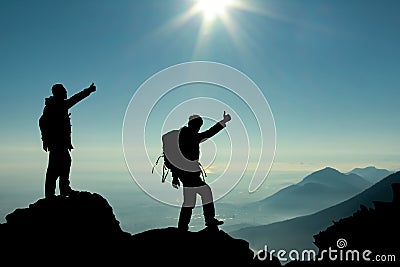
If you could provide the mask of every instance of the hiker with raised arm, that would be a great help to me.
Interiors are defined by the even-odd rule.
[[[193,209],[195,206],[197,193],[201,196],[205,225],[208,227],[214,227],[222,224],[224,222],[215,218],[215,210],[212,191],[210,187],[202,177],[203,172],[201,164],[199,163],[200,151],[200,143],[212,137],[226,127],[226,123],[231,120],[231,116],[224,112],[222,119],[206,131],[200,132],[200,129],[203,124],[203,119],[198,115],[194,115],[190,116],[187,126],[182,127],[179,131],[178,142],[181,155],[181,160],[167,159],[176,167],[172,169],[172,184],[175,188],[179,188],[181,182],[183,186],[183,203],[180,212],[178,224],[178,230],[188,231]],[[168,157],[168,153],[164,156]]]
[[[45,106],[42,114],[39,120],[39,125],[41,132],[42,144],[43,150],[49,153],[45,184],[45,197],[48,198],[55,196],[56,182],[59,178],[59,187],[60,195],[65,196],[69,196],[78,192],[70,188],[70,174],[71,160],[70,151],[74,148],[71,139],[71,125],[69,109],[92,93],[96,91],[96,87],[93,82],[89,87],[77,93],[69,98],[67,98],[67,91],[62,84],[54,84],[52,87],[52,96],[45,99]]]

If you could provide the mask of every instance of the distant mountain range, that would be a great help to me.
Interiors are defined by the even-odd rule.
[[[299,183],[288,186],[268,197],[259,201],[247,204],[237,208],[237,218],[238,224],[236,229],[239,229],[247,216],[249,220],[248,223],[255,222],[259,224],[267,224],[301,216],[311,214],[339,203],[361,192],[372,185],[372,179],[368,180],[356,174],[352,173],[344,174],[330,167],[325,168],[314,172],[302,179]],[[233,231],[236,227],[233,225],[228,228]],[[368,177],[372,177],[371,172],[367,171]],[[258,219],[252,220],[253,217]]]
[[[227,216],[234,219],[222,228],[230,232],[243,228],[244,224],[255,226],[264,225],[314,213],[337,204],[354,196],[361,192],[383,178],[382,176],[386,174],[386,176],[394,172],[383,169],[378,169],[374,167],[360,168],[356,168],[347,173],[343,173],[331,167],[327,167],[314,172],[302,179],[299,183],[287,186],[274,194],[266,198],[259,201],[243,205],[219,204],[219,209],[224,211]]]
[[[384,169],[379,169],[373,166],[368,166],[370,167],[360,168],[355,168],[346,174],[355,174],[360,176],[370,182],[375,183],[395,172]]]
[[[266,225],[260,226],[247,227],[242,229],[230,232],[233,237],[242,238],[249,241],[251,247],[256,250],[264,248],[265,245],[272,249],[285,249],[287,250],[296,249],[300,250],[305,249],[317,249],[313,243],[313,236],[329,226],[335,221],[351,215],[363,205],[367,207],[373,207],[375,201],[392,201],[393,195],[391,185],[400,182],[400,172],[396,172],[386,177],[360,193],[340,203],[333,206],[312,214]],[[309,176],[302,181],[314,181],[318,176]],[[327,171],[333,174],[337,172],[331,169],[324,169],[323,173]],[[318,202],[321,200],[315,197],[314,202]],[[361,183],[359,179],[352,176],[354,178]],[[343,178],[341,175],[336,176]]]

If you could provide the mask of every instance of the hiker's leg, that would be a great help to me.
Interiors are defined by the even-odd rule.
[[[211,189],[209,185],[205,184],[203,186],[199,187],[198,192],[201,197],[204,217],[206,223],[214,219],[215,215],[215,209],[213,201],[213,197]]]
[[[50,150],[52,151],[49,151],[48,161],[48,165],[46,173],[45,184],[45,197],[51,197],[55,195],[56,183],[57,179],[59,175],[59,151],[55,150]]]
[[[71,191],[70,184],[70,179],[69,181],[70,176],[71,158],[70,154],[68,149],[63,149],[62,154],[62,163],[60,167],[60,175],[59,184],[60,194],[67,194]]]
[[[184,200],[181,208],[180,213],[178,224],[178,228],[187,231],[188,229],[192,214],[192,211],[195,206],[196,200],[196,193],[194,189],[195,188],[187,187],[183,187],[183,194]]]
[[[189,225],[192,214],[192,212],[193,208],[189,207],[186,207],[182,206],[180,212],[178,224],[178,229],[180,229],[186,231],[189,229]]]

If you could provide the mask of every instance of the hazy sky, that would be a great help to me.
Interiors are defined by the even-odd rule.
[[[114,171],[127,175],[122,146],[122,129],[125,112],[133,95],[143,82],[165,68],[188,61],[211,61],[228,65],[244,73],[260,88],[273,113],[276,129],[276,157],[271,171],[316,170],[324,166],[331,166],[343,171],[370,165],[398,170],[400,157],[398,136],[400,131],[398,102],[400,94],[399,74],[400,70],[400,2],[396,0],[375,1],[363,0],[274,1],[264,0],[234,1],[223,13],[211,19],[204,16],[204,12],[193,11],[197,1],[184,0],[102,1],[55,0],[23,1],[2,0],[0,6],[0,89],[0,137],[0,189],[22,181],[17,177],[28,177],[41,185],[48,157],[41,149],[38,120],[44,105],[44,98],[49,96],[53,83],[63,83],[70,96],[94,82],[97,86],[97,91],[72,109],[73,141],[76,148],[73,152],[73,172],[89,173]]]

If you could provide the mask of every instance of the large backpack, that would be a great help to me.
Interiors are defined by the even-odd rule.
[[[171,171],[171,173],[177,172],[178,168],[173,164],[172,163],[177,156],[178,155],[180,155],[179,142],[179,134],[180,130],[175,129],[168,132],[162,135],[162,154],[158,157],[156,163],[154,164],[157,165],[160,159],[163,158],[162,177],[162,183],[164,183],[167,177],[169,172]],[[153,166],[152,172],[153,174],[154,170],[155,166]]]
[[[207,176],[202,166],[199,162],[191,162],[183,156],[179,146],[179,138],[180,130],[174,129],[162,135],[162,151],[161,155],[157,158],[156,162],[152,169],[152,173],[154,172],[154,168],[158,163],[161,158],[163,158],[162,177],[161,181],[164,183],[169,173],[170,171],[174,177],[174,174],[179,172],[180,169],[193,170],[197,167],[201,173],[204,180],[204,176]]]

